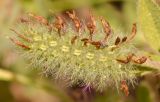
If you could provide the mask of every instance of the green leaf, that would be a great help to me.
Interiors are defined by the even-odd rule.
[[[143,85],[138,88],[137,97],[137,102],[152,102],[151,99],[150,91],[148,89],[145,85]]]
[[[49,82],[46,80],[32,79],[28,77],[21,74],[14,73],[10,71],[6,70],[2,68],[0,68],[0,83],[1,81],[8,82],[18,82],[23,85],[33,87],[38,89],[38,88],[42,89],[47,92],[47,93],[52,94],[60,98],[62,102],[73,102],[67,95],[55,86],[54,85],[54,84]]]
[[[135,66],[135,70],[136,71],[132,72],[137,74],[137,76],[142,76],[148,74],[149,73],[156,72],[160,71],[158,69],[152,66],[138,65],[133,65]]]
[[[88,7],[101,4],[104,4],[108,2],[115,1],[124,1],[122,0],[35,0],[37,5],[41,7],[38,8],[41,8],[43,11],[45,8],[46,12],[49,10],[53,10],[51,11],[58,12],[63,11],[69,9],[79,8],[87,6]]]
[[[160,7],[153,2],[151,1],[153,0],[139,0],[138,7],[138,22],[143,33],[145,37],[147,42],[151,45],[151,47],[155,49],[155,50],[159,50],[160,48],[160,40],[159,42],[160,36]]]

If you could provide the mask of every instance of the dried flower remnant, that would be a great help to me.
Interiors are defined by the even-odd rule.
[[[136,23],[134,23],[132,29],[132,31],[129,37],[127,37],[127,42],[131,41],[135,36],[137,31],[137,28]]]
[[[101,47],[102,43],[99,41],[91,41],[91,40],[87,38],[84,38],[80,40],[83,41],[85,46],[87,46],[87,44],[90,44],[94,46],[98,49]]]
[[[136,23],[134,23],[132,29],[131,34],[128,36],[124,36],[122,39],[119,37],[116,38],[115,43],[116,46],[112,48],[112,51],[118,48],[123,44],[126,44],[132,41],[132,40],[136,34],[137,30]]]
[[[89,15],[87,23],[87,27],[90,33],[89,40],[93,41],[92,40],[93,34],[95,33],[96,27],[96,22],[94,17],[92,13],[90,12],[89,11]]]
[[[125,58],[127,59],[117,59],[117,61],[125,64],[129,63],[132,59],[134,55],[133,53],[131,54],[130,54]]]
[[[61,36],[61,31],[64,30],[65,26],[65,22],[63,18],[60,16],[56,16],[56,20],[54,24],[55,28],[57,28],[59,36]]]
[[[103,29],[105,33],[105,39],[104,37],[103,42],[106,42],[108,38],[111,34],[111,30],[112,32],[110,24],[102,17],[100,18],[103,28]]]
[[[125,94],[127,97],[129,94],[129,89],[126,83],[126,80],[122,80],[121,85],[121,89]]]
[[[126,36],[122,38],[122,43],[126,42],[127,38]]]
[[[82,83],[78,85],[89,85],[98,91],[103,91],[107,87],[111,86],[118,87],[122,84],[121,89],[128,95],[129,93],[127,85],[128,84],[122,81],[125,80],[129,83],[134,84],[136,76],[135,71],[134,64],[142,64],[146,62],[147,58],[144,56],[140,57],[135,51],[136,49],[131,42],[136,34],[136,24],[133,25],[132,31],[129,36],[125,36],[118,34],[113,34],[113,30],[111,29],[111,25],[102,17],[99,19],[100,23],[96,21],[94,16],[90,13],[88,17],[87,23],[80,20],[74,11],[67,13],[73,22],[76,29],[75,30],[70,26],[66,26],[71,22],[63,20],[63,16],[56,15],[54,22],[49,23],[46,19],[39,16],[32,15],[31,17],[37,20],[29,19],[30,24],[21,22],[21,23],[17,25],[24,26],[24,30],[17,27],[16,26],[16,30],[10,29],[17,34],[17,38],[18,40],[11,38],[10,39],[13,43],[20,47],[17,48],[22,48],[25,50],[21,50],[25,57],[32,62],[34,66],[38,66],[47,73],[52,74],[52,76],[60,80],[65,78],[67,78],[69,85],[77,84],[80,79]],[[56,28],[58,30],[48,31],[48,26],[52,25],[53,23],[53,28]],[[102,28],[97,28],[96,23],[102,24]],[[87,28],[89,31],[82,31],[81,28]],[[105,32],[100,32],[103,30]],[[64,33],[62,37],[62,32]],[[65,32],[62,31],[65,29]],[[85,25],[81,24],[84,23]]]
[[[117,61],[122,63],[126,64],[132,61],[133,62],[137,64],[142,64],[146,62],[147,61],[147,57],[143,56],[139,58],[136,58],[138,57],[134,55],[136,54],[131,53],[133,54],[129,54],[126,59],[116,59]]]
[[[147,57],[143,56],[139,58],[135,57],[133,60],[134,63],[141,64],[145,63],[147,61]]]
[[[78,37],[79,36],[73,36],[71,40],[71,44],[74,44],[76,40]]]
[[[50,24],[48,23],[47,19],[44,18],[44,17],[36,15],[32,13],[29,13],[29,16],[33,17],[34,19],[41,23],[45,25],[46,25]]]
[[[28,19],[24,18],[19,18],[21,23],[28,23],[30,21]]]
[[[74,22],[74,26],[75,26],[77,32],[80,33],[80,30],[82,26],[81,21],[79,19],[76,15],[75,11],[73,9],[72,13],[68,12],[69,11],[66,12],[72,20]]]
[[[118,37],[117,36],[115,43],[115,45],[118,45],[120,43],[121,39]]]

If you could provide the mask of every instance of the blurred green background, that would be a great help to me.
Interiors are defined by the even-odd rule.
[[[65,11],[74,9],[78,10],[82,10],[86,8],[90,8],[93,10],[94,14],[98,16],[102,16],[108,20],[116,33],[122,33],[126,34],[130,33],[130,30],[134,22],[138,22],[138,16],[140,16],[137,9],[139,4],[138,0],[0,0],[0,102],[160,102],[160,75],[158,72],[150,73],[142,75],[137,78],[137,84],[134,88],[130,87],[130,95],[127,97],[116,90],[108,88],[104,93],[99,93],[95,92],[87,93],[82,92],[81,88],[73,87],[75,88],[62,88],[66,81],[60,83],[63,85],[56,84],[52,79],[46,77],[42,77],[40,71],[36,68],[32,68],[32,66],[29,70],[26,66],[28,66],[26,62],[17,54],[15,50],[13,50],[11,42],[6,38],[12,34],[9,28],[13,27],[20,16],[26,13],[32,12],[38,14],[36,15],[41,15],[49,19],[53,17],[53,13],[60,13]],[[147,40],[141,32],[141,29],[138,29],[138,33],[134,42],[139,49],[146,54],[152,57],[156,62],[152,62],[152,67],[160,68],[159,62],[160,58],[156,51],[151,48],[153,47],[148,44]],[[158,7],[160,0],[154,0]]]

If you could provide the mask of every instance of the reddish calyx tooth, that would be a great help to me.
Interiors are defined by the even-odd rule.
[[[21,42],[15,39],[10,37],[10,40],[15,44],[21,47],[27,49],[31,49],[29,47],[25,45]]]
[[[15,30],[13,29],[9,29],[14,32],[19,36],[17,37],[19,37],[28,42],[32,42],[32,40],[19,33]]]

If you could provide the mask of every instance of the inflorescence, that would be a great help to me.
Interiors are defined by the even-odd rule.
[[[43,69],[43,72],[51,76],[55,79],[59,80],[64,79],[68,81],[69,85],[77,84],[80,86],[88,86],[97,90],[102,91],[108,86],[119,88],[124,91],[127,96],[129,93],[127,83],[135,84],[135,71],[134,64],[143,64],[148,59],[144,56],[138,55],[137,51],[131,42],[137,32],[136,28],[136,24],[133,24],[132,30],[130,35],[126,36],[119,34],[115,34],[112,29],[109,23],[102,17],[98,17],[98,22],[97,19],[90,11],[84,21],[80,20],[77,15],[75,11],[69,12],[68,10],[67,14],[71,21],[67,20],[61,15],[56,15],[52,22],[50,22],[46,19],[44,17],[31,14],[26,18],[21,18],[19,24],[21,28],[10,29],[17,34],[17,38],[11,36],[10,39],[15,45],[19,46],[19,51],[30,61],[32,65]]]

